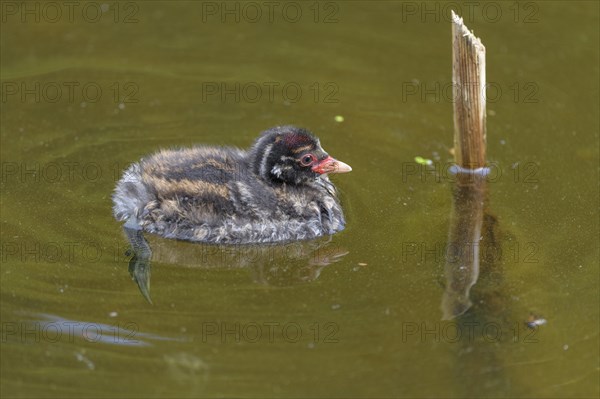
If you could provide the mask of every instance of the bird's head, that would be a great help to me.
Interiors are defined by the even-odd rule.
[[[293,185],[299,185],[309,183],[319,177],[324,177],[331,173],[346,173],[352,170],[350,166],[331,157],[321,146],[319,139],[306,129],[289,126],[282,126],[269,129],[261,134],[251,149],[251,159],[253,171],[264,180],[272,184],[285,183]]]

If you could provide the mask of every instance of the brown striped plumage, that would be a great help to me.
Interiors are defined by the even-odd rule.
[[[176,150],[162,150],[129,167],[117,185],[113,198],[115,218],[128,222],[127,227],[138,228],[170,238],[216,243],[242,243],[275,242],[313,238],[343,230],[345,221],[334,186],[327,177],[328,173],[343,173],[351,170],[349,166],[332,158],[321,148],[319,140],[306,130],[287,126],[267,130],[257,140],[250,150],[201,146]]]

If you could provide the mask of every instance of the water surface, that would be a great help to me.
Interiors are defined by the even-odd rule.
[[[121,2],[118,15],[111,2],[98,22],[77,8],[72,20],[40,10],[40,20],[4,8],[1,36],[2,244],[1,289],[2,354],[1,364],[2,397],[328,397],[597,397],[599,393],[598,222],[598,3],[592,2],[530,2],[515,9],[514,3],[494,3],[503,13],[494,19],[477,7],[467,23],[487,46],[488,81],[494,90],[488,103],[488,158],[498,172],[489,183],[489,211],[497,220],[494,230],[502,251],[472,290],[474,307],[458,320],[441,322],[445,256],[452,205],[452,185],[444,175],[452,144],[452,103],[447,94],[451,70],[450,28],[444,3],[429,3],[435,14],[421,14],[423,3],[380,2],[294,3],[303,13],[296,23],[279,12],[252,23],[253,13],[222,17],[216,2]],[[328,241],[261,248],[214,248],[147,237],[154,251],[151,269],[151,305],[144,298],[128,272],[127,240],[111,213],[111,192],[124,167],[158,148],[203,143],[248,147],[260,131],[279,124],[303,125],[318,134],[326,151],[354,167],[351,174],[335,177],[348,218],[348,228]],[[548,321],[535,331],[525,327],[530,311]],[[414,163],[416,155],[436,161],[430,169]]]

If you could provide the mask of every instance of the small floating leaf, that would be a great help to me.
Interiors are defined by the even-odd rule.
[[[420,156],[416,156],[414,159],[416,163],[420,164],[421,165],[428,165],[428,166],[433,164],[433,162],[431,159],[427,159]]]

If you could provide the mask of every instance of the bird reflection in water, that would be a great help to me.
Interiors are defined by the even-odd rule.
[[[300,241],[281,244],[253,245],[233,245],[221,246],[160,239],[153,240],[152,248],[141,230],[124,226],[123,230],[131,247],[125,254],[132,257],[129,261],[129,273],[148,302],[153,303],[150,295],[151,261],[205,269],[250,269],[253,281],[258,284],[273,286],[289,286],[317,280],[325,267],[342,259],[349,252],[333,242],[330,236],[308,241]]]

